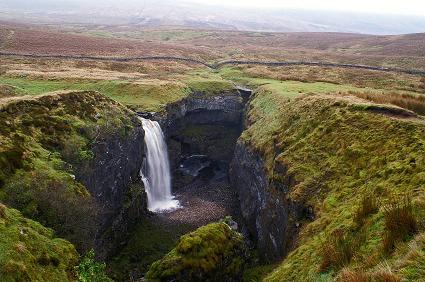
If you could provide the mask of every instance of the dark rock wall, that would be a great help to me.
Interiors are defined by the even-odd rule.
[[[160,117],[156,117],[159,121],[167,137],[170,159],[171,168],[173,171],[175,187],[180,185],[180,176],[177,170],[179,164],[182,158],[195,154],[200,154],[208,156],[212,160],[230,163],[232,158],[235,144],[242,130],[242,122],[244,105],[244,101],[239,91],[237,89],[214,96],[207,96],[195,93],[189,97],[170,105],[166,109],[166,114]]]
[[[99,222],[99,226],[95,241],[95,245],[96,253],[101,257],[107,257],[114,252],[117,247],[126,240],[128,234],[138,219],[147,213],[147,199],[139,176],[139,172],[144,156],[144,132],[141,123],[136,121],[137,126],[128,134],[124,136],[117,134],[109,136],[105,139],[97,140],[92,150],[95,156],[89,167],[81,168],[77,171],[77,179],[85,185],[96,200],[100,207]]]
[[[241,212],[250,233],[257,242],[258,249],[263,258],[268,261],[274,261],[284,256],[292,245],[292,241],[295,230],[290,218],[293,208],[292,203],[286,201],[284,189],[276,189],[275,185],[271,184],[267,175],[264,169],[264,164],[260,155],[254,152],[242,142],[238,142],[235,152],[230,171],[230,177],[233,187],[237,190],[240,202]]]
[[[166,116],[161,119],[161,123],[165,129],[172,129],[176,127],[174,123],[178,123],[181,118],[191,115],[195,118],[199,118],[198,123],[212,123],[217,122],[240,123],[242,116],[243,106],[244,108],[242,97],[238,90],[229,93],[227,92],[220,95],[210,97],[206,97],[200,94],[195,94],[176,103],[170,104],[166,109]]]

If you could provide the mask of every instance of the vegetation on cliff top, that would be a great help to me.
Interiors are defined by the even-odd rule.
[[[85,168],[93,158],[92,146],[97,142],[115,135],[125,135],[135,126],[139,124],[137,120],[129,110],[105,96],[92,92],[68,92],[44,95],[32,98],[27,97],[10,99],[0,104],[0,200],[10,206],[18,209],[27,217],[34,219],[47,226],[54,228],[58,235],[66,238],[73,242],[81,250],[85,250],[91,247],[93,235],[95,228],[95,218],[98,208],[85,187],[74,178],[76,170]]]
[[[181,237],[176,247],[172,250],[163,258],[152,265],[146,275],[147,281],[238,281],[241,277],[244,266],[245,249],[242,235],[234,231],[226,223],[213,223],[202,227],[193,232]]]
[[[97,91],[137,111],[157,112],[162,110],[169,104],[180,100],[194,93],[208,97],[231,91],[235,88],[231,83],[218,77],[205,77],[189,74],[174,80],[151,80],[135,82],[124,80],[98,80],[76,79],[53,79],[10,77],[0,76],[0,94],[0,98],[28,95],[39,95],[48,92],[63,90],[86,91]]]
[[[75,281],[74,268],[78,261],[78,255],[73,245],[67,241],[55,237],[53,230],[43,227],[38,223],[25,218],[16,210],[8,208],[0,203],[0,280],[5,282],[20,281]]]
[[[353,96],[325,95],[304,95],[289,99],[284,93],[270,91],[266,88],[261,88],[253,99],[248,110],[248,128],[240,139],[262,154],[271,183],[278,181],[286,183],[290,177],[296,180],[288,195],[288,199],[300,204],[313,207],[316,220],[302,222],[297,247],[289,255],[265,280],[270,281],[330,281],[337,276],[344,281],[367,281],[363,280],[351,280],[346,277],[365,277],[378,280],[386,275],[395,279],[406,279],[411,281],[424,276],[423,236],[424,232],[422,225],[413,223],[425,214],[425,201],[423,197],[425,184],[425,159],[422,153],[425,149],[425,129],[424,120],[413,113],[394,106],[376,105]],[[392,204],[405,194],[411,195],[405,206]],[[331,255],[341,255],[338,264],[324,262]],[[366,194],[377,199],[375,204],[364,204],[363,198]],[[401,226],[397,235],[389,232],[391,224]],[[276,171],[277,164],[287,168],[288,172],[284,175]],[[389,237],[392,243],[390,247],[386,246]],[[400,225],[396,222],[412,222]]]

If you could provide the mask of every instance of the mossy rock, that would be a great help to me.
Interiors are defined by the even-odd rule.
[[[76,281],[73,270],[78,261],[78,255],[73,245],[66,240],[55,238],[53,230],[46,228],[34,221],[24,218],[17,210],[11,209],[0,203],[0,281],[8,282],[11,281]]]
[[[176,247],[160,260],[152,264],[146,276],[146,281],[241,281],[245,262],[245,247],[242,235],[234,231],[226,223],[213,223],[202,227],[193,232],[181,237]]]

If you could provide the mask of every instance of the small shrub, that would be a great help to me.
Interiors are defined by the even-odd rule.
[[[379,209],[379,204],[377,198],[370,194],[366,194],[368,195],[363,196],[362,200],[354,216],[354,222],[359,226],[363,225],[364,221],[369,215],[377,213]]]
[[[323,243],[322,250],[323,257],[322,262],[320,266],[320,271],[324,272],[329,270],[332,268],[338,269],[344,266],[350,262],[355,253],[357,249],[359,244],[357,240],[352,236],[346,234],[343,229],[339,229],[333,232],[329,240]]]
[[[383,242],[385,251],[390,252],[394,249],[395,245],[398,241],[406,241],[413,235],[417,232],[418,225],[413,209],[413,205],[410,196],[404,196],[403,198],[399,198],[394,200],[388,205],[384,209],[385,230]]]
[[[90,250],[82,260],[79,265],[75,267],[75,271],[80,282],[103,282],[114,281],[108,277],[105,272],[106,264],[97,262],[94,260],[95,254],[93,250]]]

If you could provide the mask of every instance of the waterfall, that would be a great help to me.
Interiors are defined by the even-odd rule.
[[[164,135],[158,122],[142,118],[141,119],[145,133],[144,141],[147,150],[146,154],[146,158],[143,163],[140,173],[147,193],[148,201],[148,208],[150,211],[157,212],[173,210],[179,207],[179,202],[175,200],[171,193],[171,181],[170,170],[167,147],[164,139]]]

